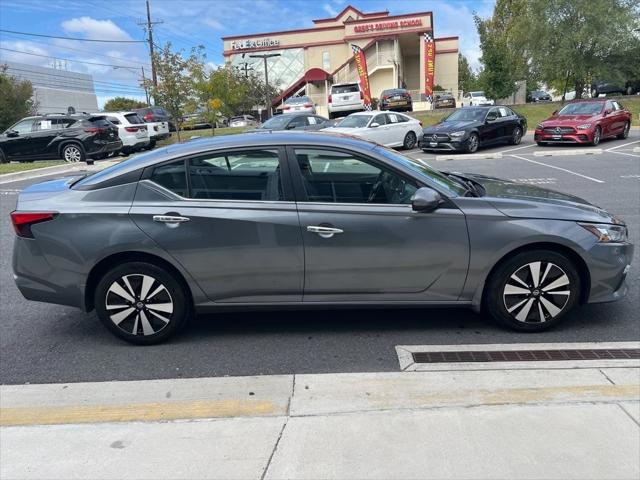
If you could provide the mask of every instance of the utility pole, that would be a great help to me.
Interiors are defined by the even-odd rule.
[[[269,91],[267,61],[268,58],[277,57],[281,55],[280,53],[275,53],[271,54],[262,54],[250,55],[251,58],[262,58],[264,63],[265,83],[265,106],[267,110],[267,119],[271,117],[271,101]]]
[[[148,40],[149,46],[151,67],[152,81],[154,86],[157,87],[157,78],[154,60],[154,53],[153,30],[153,25],[164,23],[163,21],[158,21],[152,22],[151,20],[150,7],[149,0],[146,0],[147,22],[139,22],[138,25],[143,26],[147,32],[148,36]]]
[[[249,67],[249,62],[240,62],[240,65],[242,65],[238,68],[243,71],[246,79],[247,77],[248,79],[248,74],[249,70],[254,70],[254,68],[253,67]]]
[[[146,78],[144,68],[144,66],[141,66],[142,76],[143,83],[145,94],[147,106],[150,106],[150,102],[148,90],[146,82]]]

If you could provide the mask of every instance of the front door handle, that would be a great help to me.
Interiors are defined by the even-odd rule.
[[[335,234],[343,233],[343,230],[336,228],[325,226],[307,226],[307,231],[313,233],[317,233],[320,237],[325,238],[331,238]]]
[[[168,225],[176,225],[180,223],[188,222],[190,220],[188,217],[168,215],[153,215],[153,221],[167,224]]]

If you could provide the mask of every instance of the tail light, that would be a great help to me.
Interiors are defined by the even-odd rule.
[[[89,127],[84,129],[84,131],[88,133],[99,133],[104,131],[104,129],[97,127]]]
[[[283,110],[287,110],[291,108],[289,105],[283,105]]]
[[[310,103],[306,103],[305,102],[304,107],[309,108],[307,107],[312,107],[312,104]]]
[[[328,98],[328,103],[332,103],[332,95],[329,95]]]
[[[139,129],[139,127],[125,127],[125,130],[128,132],[137,132]]]
[[[423,127],[423,124],[420,120],[419,123],[420,127]]]
[[[143,119],[147,122],[153,122],[153,114],[149,113],[145,115],[144,115]]]
[[[360,98],[361,100],[364,99],[364,96],[362,91],[360,91]]]
[[[31,231],[31,226],[37,223],[45,222],[53,219],[59,214],[56,212],[24,212],[14,211],[10,214],[14,229],[17,235],[24,238],[33,238],[33,235]]]

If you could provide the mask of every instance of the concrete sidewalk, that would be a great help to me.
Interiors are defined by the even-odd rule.
[[[416,479],[420,478],[599,479],[637,479],[640,475],[640,362],[630,360],[627,367],[555,369],[476,370],[382,373],[298,375],[13,386],[0,386],[0,479],[18,478],[175,479],[181,478],[260,479]]]

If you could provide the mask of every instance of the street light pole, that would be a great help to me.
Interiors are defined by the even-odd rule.
[[[267,119],[271,117],[271,100],[269,94],[268,74],[267,65],[267,59],[272,57],[276,57],[282,55],[279,53],[275,53],[271,54],[250,55],[251,58],[262,58],[264,63],[265,81],[265,105],[267,109]]]

